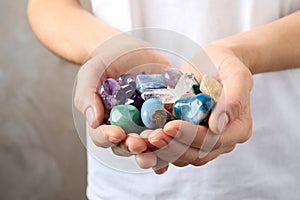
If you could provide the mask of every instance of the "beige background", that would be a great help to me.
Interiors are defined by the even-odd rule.
[[[28,199],[32,200],[63,199],[85,199],[86,175],[86,161],[85,150],[76,133],[73,122],[71,102],[73,82],[79,67],[66,62],[52,54],[40,44],[32,33],[27,21],[26,10],[27,0],[15,1],[0,0],[0,74],[0,199],[11,200]]]

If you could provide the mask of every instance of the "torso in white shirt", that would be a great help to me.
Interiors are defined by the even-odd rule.
[[[100,163],[88,152],[88,185],[87,194],[89,199],[204,199],[208,200],[215,199],[229,200],[236,199],[300,199],[300,152],[298,148],[300,140],[300,108],[299,104],[300,96],[299,82],[300,78],[300,69],[259,75],[255,75],[254,79],[255,83],[251,97],[251,110],[253,117],[253,136],[247,143],[240,145],[231,153],[220,157],[202,167],[187,167],[181,168],[171,167],[166,174],[159,176],[151,173],[143,174],[132,174],[114,170]],[[210,42],[275,20],[295,11],[300,8],[300,0],[190,0],[186,1],[180,0],[92,0],[93,9],[96,16],[113,26],[125,31],[129,31],[135,28],[144,27],[155,27],[172,30],[185,35],[195,41],[202,46]],[[92,143],[88,141],[88,149],[94,148]]]

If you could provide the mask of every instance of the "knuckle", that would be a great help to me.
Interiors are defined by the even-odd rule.
[[[242,110],[243,106],[242,102],[241,102],[240,98],[235,98],[237,99],[231,100],[228,102],[228,106],[227,110],[229,111],[231,119],[232,120],[236,119],[240,114]]]

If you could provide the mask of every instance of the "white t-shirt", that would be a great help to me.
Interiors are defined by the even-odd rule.
[[[117,171],[106,166],[97,161],[94,156],[88,153],[88,185],[87,192],[88,198],[94,200],[105,199],[204,199],[208,200],[219,199],[225,200],[240,199],[284,199],[295,200],[300,198],[300,152],[298,148],[300,140],[300,108],[299,104],[300,96],[299,82],[300,78],[300,69],[279,72],[254,75],[254,86],[251,98],[251,110],[253,118],[253,135],[249,141],[242,145],[238,145],[234,151],[229,154],[223,155],[202,167],[195,167],[191,166],[180,168],[172,166],[164,175],[158,176],[152,173],[142,174],[134,174]],[[92,0],[93,8],[95,15],[113,26],[125,31],[140,27],[157,27],[172,30],[183,34],[195,41],[202,46],[210,42],[272,21],[300,9],[300,0],[190,0],[186,1],[180,0]],[[94,145],[88,140],[88,149],[95,149]]]

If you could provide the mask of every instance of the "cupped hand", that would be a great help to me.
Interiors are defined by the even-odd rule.
[[[139,70],[138,66],[145,65],[142,70],[148,73],[158,73],[165,67],[169,66],[168,61],[155,51],[147,48],[147,44],[137,39],[127,36],[123,36],[114,41],[103,45],[98,49],[96,50],[96,54],[80,68],[78,74],[74,100],[76,108],[84,115],[89,125],[88,130],[90,136],[95,145],[105,148],[113,147],[113,152],[118,155],[127,156],[131,154],[131,153],[138,154],[147,150],[147,144],[143,138],[136,134],[127,134],[120,127],[116,126],[102,124],[104,117],[104,107],[100,97],[97,93],[98,90],[101,86],[102,82],[108,78],[113,78],[117,79],[120,75],[134,69]],[[149,164],[140,162],[145,169]],[[151,168],[154,165],[152,160]]]
[[[250,112],[250,92],[253,85],[253,81],[251,73],[242,61],[233,52],[226,48],[215,45],[210,45],[204,49],[210,57],[217,69],[217,75],[214,70],[202,68],[202,74],[214,75],[223,85],[223,91],[221,96],[211,114],[209,118],[209,128],[200,125],[196,125],[186,122],[180,120],[172,121],[166,124],[164,128],[154,133],[148,137],[149,143],[159,149],[154,152],[159,159],[181,167],[191,164],[197,166],[203,165],[222,154],[232,151],[236,144],[245,142],[250,138],[252,131],[252,120]],[[200,81],[202,75],[188,63],[182,66],[182,71],[192,71]]]

